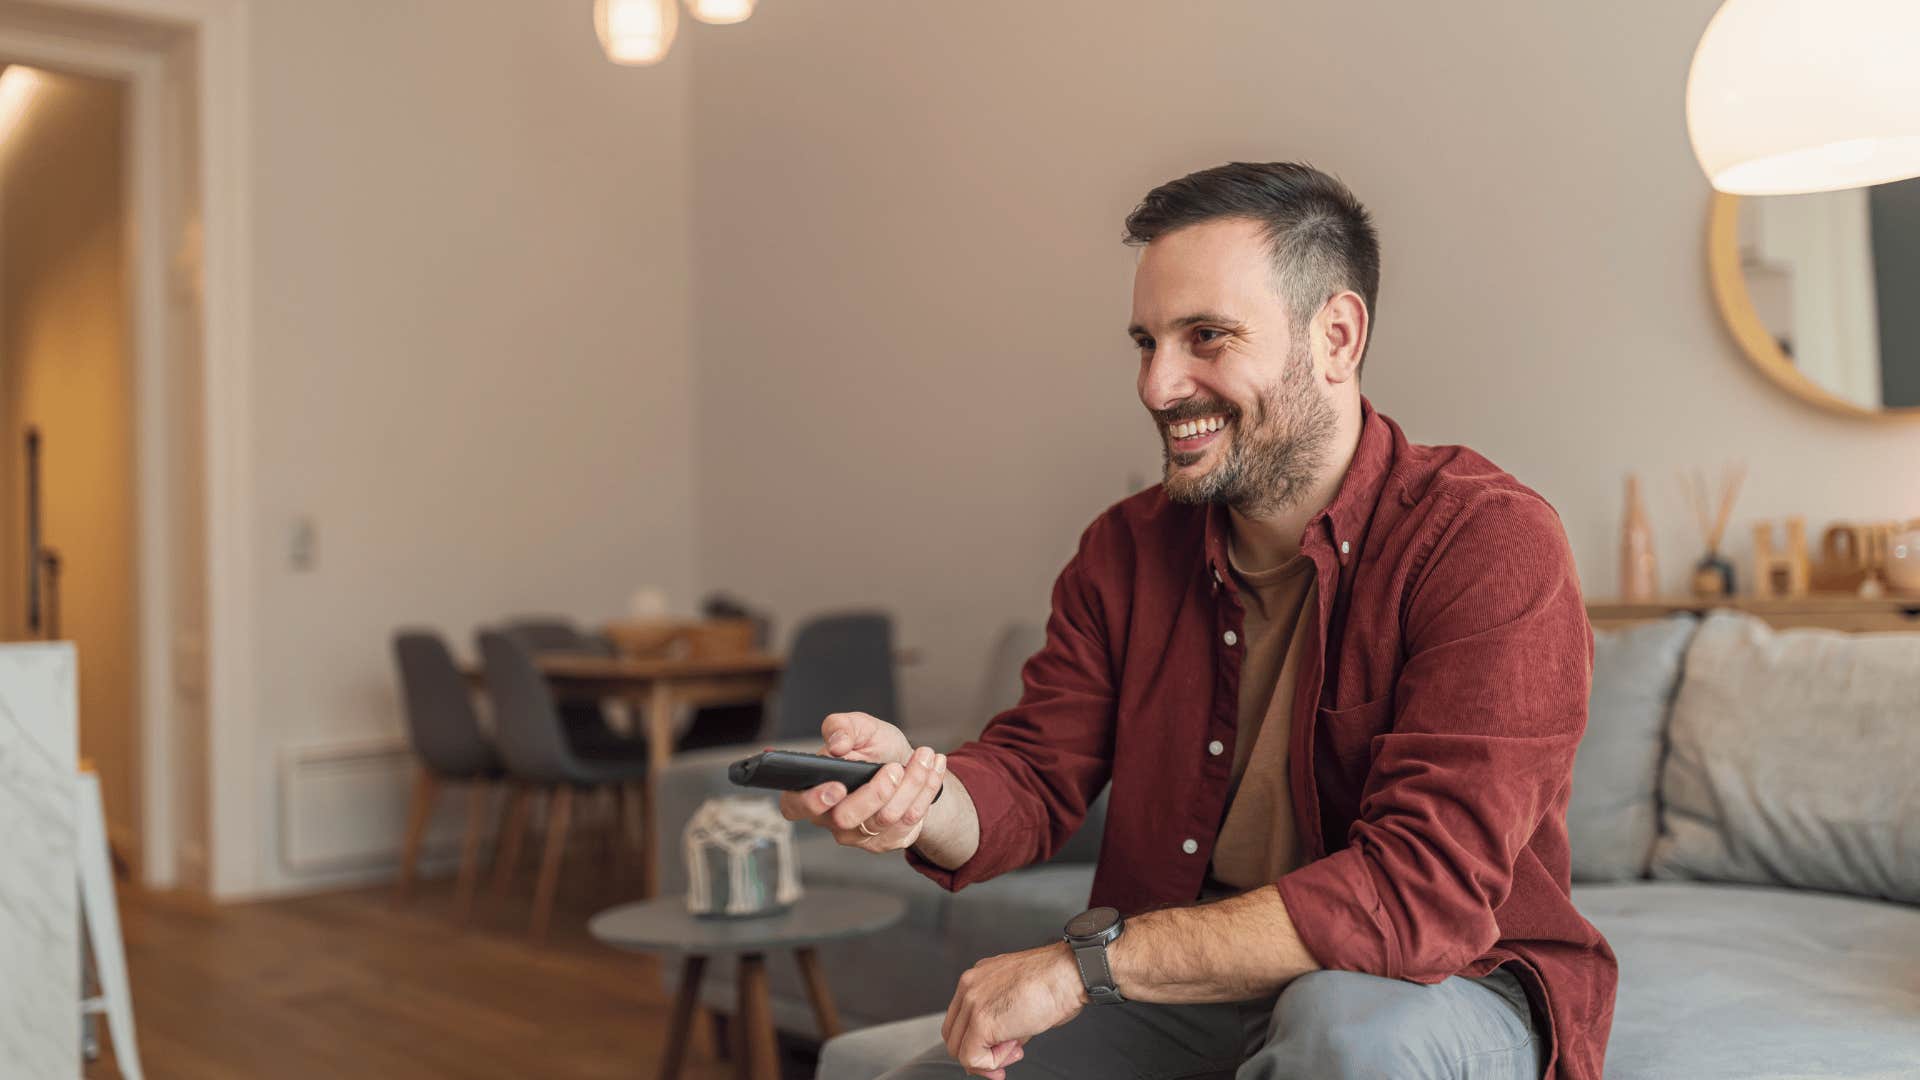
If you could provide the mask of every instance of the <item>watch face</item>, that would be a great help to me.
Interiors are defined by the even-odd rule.
[[[1088,910],[1076,916],[1066,925],[1065,932],[1067,936],[1077,938],[1092,937],[1106,932],[1119,920],[1120,915],[1116,908],[1101,907]]]

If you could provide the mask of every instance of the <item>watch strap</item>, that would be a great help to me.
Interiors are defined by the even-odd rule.
[[[1114,984],[1107,955],[1106,942],[1082,945],[1070,945],[1091,1004],[1110,1004],[1125,1002]]]

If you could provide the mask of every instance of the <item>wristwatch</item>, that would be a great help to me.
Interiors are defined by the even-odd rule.
[[[1125,1002],[1114,983],[1106,947],[1121,935],[1124,922],[1119,911],[1111,907],[1097,907],[1078,914],[1066,924],[1063,936],[1075,956],[1080,974],[1091,1004],[1112,1004]]]

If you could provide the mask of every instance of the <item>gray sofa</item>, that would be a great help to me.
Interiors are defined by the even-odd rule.
[[[1606,1067],[1611,1078],[1920,1078],[1920,812],[1920,635],[1876,635],[1874,640],[1818,631],[1775,633],[1748,617],[1719,612],[1702,623],[1688,615],[1598,636],[1592,716],[1578,759],[1569,815],[1577,905],[1605,934],[1619,956],[1620,984]],[[849,1033],[822,1048],[820,1080],[866,1080],[934,1042],[956,977],[980,957],[1046,943],[1087,900],[1104,804],[1053,861],[947,895],[896,859],[869,856],[804,832],[797,846],[804,882],[860,884],[896,892],[909,902],[909,917],[890,931],[820,951]],[[683,822],[702,798],[727,791],[720,756],[675,761],[663,799],[663,822]],[[784,1030],[810,1034],[813,1023],[796,973],[784,959],[772,962],[775,1019]],[[733,991],[722,971],[711,973],[704,991],[707,1005],[728,1012]],[[1018,693],[1003,659],[1001,696]],[[677,887],[675,859],[664,859],[667,888]]]

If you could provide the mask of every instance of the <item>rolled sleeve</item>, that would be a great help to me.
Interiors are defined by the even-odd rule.
[[[1563,810],[1575,751],[1585,727],[1593,642],[1566,538],[1553,509],[1533,495],[1499,494],[1462,510],[1439,538],[1411,593],[1406,623],[1409,656],[1396,684],[1392,730],[1375,738],[1358,818],[1349,829],[1346,846],[1283,876],[1276,884],[1305,946],[1324,967],[1431,983],[1452,975],[1491,949],[1501,932],[1495,913],[1511,891],[1515,864],[1549,813]]]
[[[1103,607],[1095,585],[1104,517],[1084,532],[1079,550],[1056,580],[1044,646],[1022,666],[1023,692],[1020,703],[993,718],[979,737],[948,753],[948,770],[965,785],[979,819],[979,844],[969,861],[953,871],[940,867],[910,848],[906,856],[909,865],[950,891],[1049,858],[1081,826],[1090,805],[1110,778],[1116,710],[1112,659]]]

